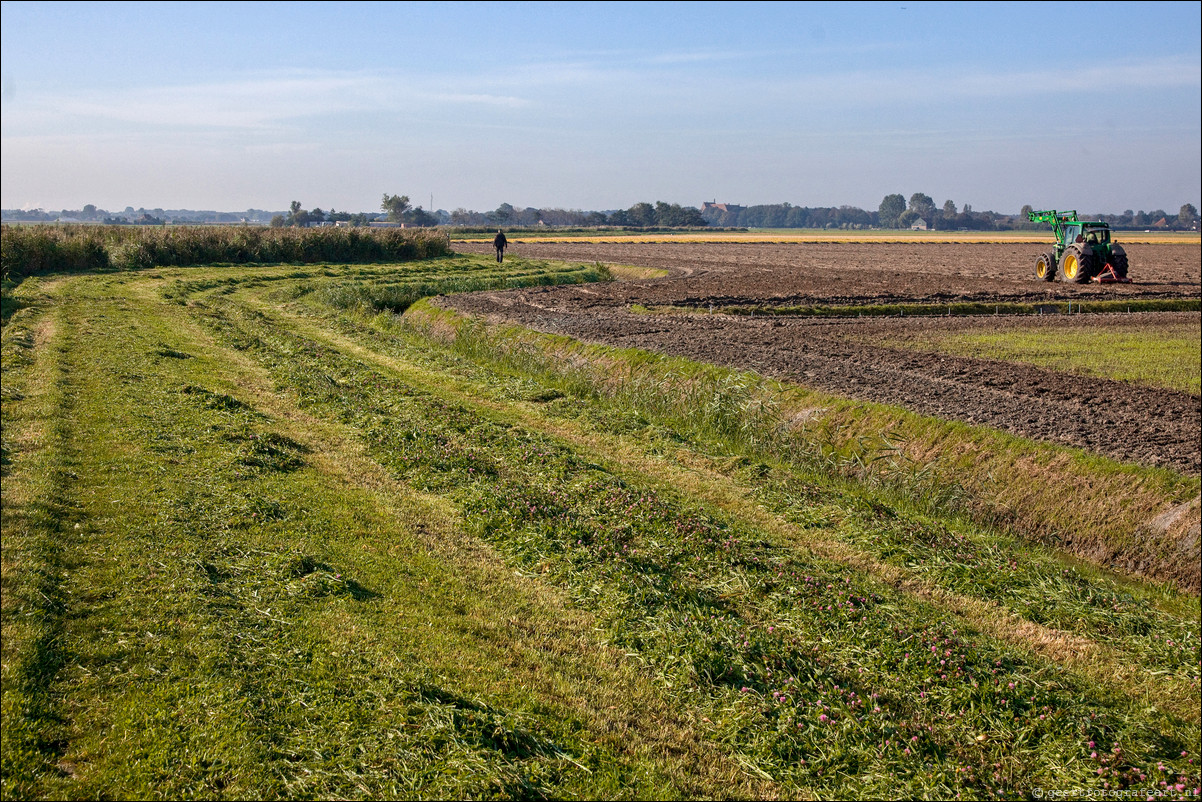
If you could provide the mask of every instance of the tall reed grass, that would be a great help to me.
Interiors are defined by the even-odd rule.
[[[379,262],[403,262],[450,255],[449,241],[445,234],[425,229],[314,228],[310,229],[209,226],[165,227],[130,227],[63,225],[4,225],[0,231],[0,252],[3,276],[16,278],[40,273],[146,269],[161,266],[188,266],[221,263],[235,264],[310,263],[349,264]]]

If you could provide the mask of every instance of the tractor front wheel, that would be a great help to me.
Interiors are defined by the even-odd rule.
[[[1056,274],[1056,263],[1053,254],[1049,252],[1045,252],[1038,255],[1035,261],[1034,268],[1034,275],[1037,280],[1049,282],[1054,281]]]
[[[1093,256],[1091,251],[1083,249],[1075,244],[1066,248],[1060,260],[1058,274],[1060,281],[1068,283],[1083,283],[1088,282],[1093,273]]]

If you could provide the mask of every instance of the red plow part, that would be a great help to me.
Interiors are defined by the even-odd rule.
[[[1093,282],[1106,284],[1111,283],[1132,283],[1131,278],[1124,276],[1119,276],[1111,264],[1107,263],[1103,269],[1099,273],[1091,279]]]

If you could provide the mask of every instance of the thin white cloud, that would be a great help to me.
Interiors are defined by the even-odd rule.
[[[23,130],[53,128],[67,120],[103,120],[151,128],[210,129],[267,129],[306,118],[361,112],[404,111],[413,106],[479,105],[513,108],[529,105],[529,101],[514,95],[501,95],[484,92],[415,88],[415,82],[399,76],[370,73],[305,72],[306,73],[162,87],[146,87],[32,97],[5,109],[6,123],[18,124]]]
[[[788,81],[761,82],[758,88],[773,97],[788,96],[799,100],[827,103],[838,106],[865,104],[907,104],[919,101],[965,99],[994,99],[1054,95],[1068,97],[1094,91],[1094,102],[1115,91],[1164,89],[1202,86],[1202,78],[1195,63],[1179,56],[1148,61],[1126,63],[1116,62],[1073,70],[1059,70],[1052,81],[1044,71],[949,71],[945,68],[838,72],[827,74],[798,76]]]
[[[6,102],[3,125],[5,137],[79,130],[90,122],[107,122],[144,131],[279,131],[302,128],[306,119],[343,116],[359,112],[403,115],[410,120],[472,106],[503,110],[539,112],[524,119],[490,120],[492,124],[554,125],[553,120],[570,115],[594,125],[598,119],[671,119],[687,130],[702,115],[711,122],[731,114],[744,115],[751,126],[801,113],[912,104],[1015,99],[1063,94],[1200,87],[1197,64],[1176,56],[1128,63],[1115,62],[1058,72],[1053,82],[1042,71],[974,72],[914,69],[796,74],[786,80],[748,77],[724,71],[700,74],[690,65],[746,55],[733,51],[674,52],[650,58],[655,66],[639,66],[615,53],[612,61],[578,60],[529,63],[478,75],[422,79],[395,72],[304,71],[166,87],[141,87],[49,96],[23,95],[19,102]],[[647,69],[659,71],[659,80],[648,80]]]

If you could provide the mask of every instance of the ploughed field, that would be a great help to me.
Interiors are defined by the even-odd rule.
[[[649,349],[759,372],[854,398],[893,404],[950,420],[989,425],[1032,439],[1079,447],[1123,461],[1199,472],[1202,407],[1196,391],[1149,387],[1103,377],[1078,375],[1046,367],[935,351],[918,345],[929,332],[969,328],[1042,332],[1053,341],[1069,330],[1096,329],[1099,360],[1113,344],[1116,329],[1197,324],[1198,312],[1087,313],[1096,302],[1198,299],[1202,285],[1202,261],[1198,244],[1126,244],[1134,284],[1080,285],[1034,281],[1031,266],[1042,245],[1027,243],[689,243],[518,243],[512,244],[509,256],[665,268],[668,277],[597,285],[538,288],[474,294],[444,300],[455,309],[595,342]],[[996,304],[999,312],[1018,304],[1084,303],[1087,315],[998,315],[986,318],[878,316],[815,317],[769,313],[812,306],[906,304]],[[485,252],[489,243],[455,243],[456,250]],[[720,314],[737,308],[742,315]]]

